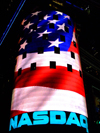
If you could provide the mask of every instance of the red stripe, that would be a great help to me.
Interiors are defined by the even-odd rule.
[[[18,72],[15,72],[15,88],[19,88],[31,86],[41,86],[53,88],[58,89],[68,90],[76,92],[84,96],[85,96],[83,80],[80,76],[80,75],[79,71],[75,70],[72,70],[73,72],[68,71],[67,68],[67,67],[56,66],[56,69],[51,69],[48,67],[37,67],[36,70],[31,71],[30,68],[29,68],[22,70],[22,71],[21,75],[17,76],[18,74]]]
[[[69,51],[71,51],[78,54],[79,56],[79,48],[77,43],[76,42],[76,47],[75,47],[73,42],[71,42],[71,44],[68,50]]]
[[[73,33],[74,32],[76,32],[76,25],[74,25]]]
[[[75,47],[73,42],[71,42],[71,44],[68,50],[69,51],[71,51],[75,53],[79,54],[79,47],[76,41],[76,47]],[[74,25],[73,33],[76,33],[76,25]]]
[[[27,112],[24,111],[16,110],[12,111],[11,109],[10,114],[10,118],[11,118],[17,115],[22,114]]]

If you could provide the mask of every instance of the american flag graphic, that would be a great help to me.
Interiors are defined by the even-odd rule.
[[[87,112],[85,93],[83,79],[82,71],[78,46],[77,41],[75,35],[75,29],[74,24],[72,20],[69,16],[62,12],[58,11],[37,11],[32,13],[27,17],[23,20],[21,24],[23,28],[19,43],[20,46],[17,58],[17,62],[15,68],[15,86],[12,93],[11,112],[11,117],[27,112],[39,111],[48,110],[55,110],[73,112],[84,115],[84,116],[88,117]]]

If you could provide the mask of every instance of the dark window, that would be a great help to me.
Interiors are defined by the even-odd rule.
[[[76,43],[77,42],[73,41],[74,46],[76,47]]]
[[[42,20],[43,19],[43,15],[41,14],[39,14],[39,20]]]
[[[54,68],[55,70],[56,66],[56,62],[52,61],[50,61],[50,68]]]
[[[69,27],[66,27],[65,25],[65,31],[69,33]]]
[[[68,64],[67,65],[67,70],[72,72],[72,65]]]
[[[27,41],[28,43],[32,42],[32,37],[28,37]]]
[[[72,51],[71,53],[71,57],[75,59],[75,55]]]
[[[24,52],[23,55],[22,59],[26,58],[26,52]]]
[[[82,77],[82,73],[79,69],[80,77]]]
[[[43,34],[43,39],[48,39],[48,34]]]
[[[31,70],[36,70],[36,63],[31,63]]]
[[[58,20],[58,15],[53,15],[53,19]]]
[[[54,47],[54,51],[55,53],[60,54],[60,48],[56,47]]]
[[[37,24],[34,24],[33,26],[33,30],[37,30]]]
[[[65,36],[61,35],[60,36],[61,41],[64,41],[65,43]]]
[[[61,119],[60,115],[56,115],[56,119]]]
[[[49,24],[49,28],[53,28],[54,30],[54,25],[55,24],[51,23]]]
[[[68,18],[68,24],[71,25],[71,22]]]
[[[21,75],[22,68],[21,67],[18,71],[18,76]]]
[[[39,47],[38,50],[38,54],[42,54],[44,50],[43,47]]]
[[[28,20],[24,22],[24,25],[27,25],[29,22],[29,18]]]

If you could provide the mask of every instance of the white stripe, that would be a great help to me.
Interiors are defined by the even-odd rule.
[[[12,110],[28,111],[29,112],[33,111],[48,110],[61,110],[65,111],[74,112],[81,114],[87,117],[88,116],[87,113],[86,102],[85,97],[77,93],[72,91],[64,90],[53,89],[48,87],[33,86],[29,87],[17,88],[13,90],[12,100],[11,109]]]
[[[15,71],[19,71],[17,70],[21,68],[23,69],[31,67],[31,63],[32,63],[36,62],[36,66],[40,67],[41,66],[50,66],[50,61],[56,61],[56,65],[58,66],[62,66],[67,67],[67,63],[68,64],[72,65],[72,69],[79,70],[77,71],[82,70],[81,68],[80,59],[79,55],[75,53],[75,58],[74,60],[71,56],[71,52],[65,52],[61,51],[60,54],[56,54],[53,52],[44,52],[43,54],[33,53],[28,53],[26,58],[22,59],[22,56],[24,55],[19,55],[17,58],[17,63],[15,69]]]
[[[75,32],[73,32],[72,42],[73,41],[77,43],[77,40],[75,36]]]

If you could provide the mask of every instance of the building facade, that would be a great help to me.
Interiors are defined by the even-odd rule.
[[[87,109],[85,92],[83,80],[83,74],[81,66],[79,49],[77,40],[75,34],[75,25],[73,21],[70,16],[60,11],[52,10],[40,10],[33,12],[24,19],[21,24],[22,31],[20,33],[20,39],[18,43],[19,48],[15,70],[15,81],[14,88],[12,93],[11,112],[10,118],[9,131],[14,132],[21,132],[25,130],[30,131],[36,129],[37,131],[45,129],[49,131],[55,132],[55,131],[59,132],[66,131],[73,132],[74,129],[77,132],[88,132],[88,116]]]

